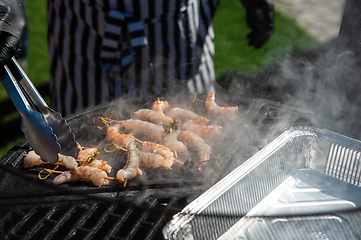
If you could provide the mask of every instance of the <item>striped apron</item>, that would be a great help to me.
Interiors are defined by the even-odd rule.
[[[213,64],[214,47],[213,40],[214,36],[211,22],[219,0],[80,0],[48,0],[48,38],[51,67],[50,91],[52,99],[52,107],[64,115],[70,114],[124,96],[132,97],[136,96],[170,94],[178,93],[185,90],[190,93],[205,93],[214,92],[214,86],[215,76]]]

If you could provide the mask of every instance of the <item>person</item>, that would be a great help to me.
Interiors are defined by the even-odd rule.
[[[125,95],[129,97],[142,96],[149,94],[159,95],[172,94],[184,91],[191,93],[205,93],[214,92],[214,86],[215,76],[213,62],[214,48],[213,39],[214,35],[211,22],[219,3],[218,0],[126,0],[122,1],[110,0],[84,0],[80,1],[64,0],[48,0],[48,38],[51,67],[50,89],[53,108],[65,115],[115,99]],[[251,31],[247,36],[250,45],[259,48],[271,37],[274,27],[274,12],[271,0],[240,0],[247,12],[246,21]],[[19,0],[0,0],[0,6],[8,6],[15,7],[14,2],[20,5]],[[11,33],[0,25],[0,32],[4,32],[16,37],[20,43],[22,39],[21,32]],[[11,54],[6,52],[6,57],[11,56],[18,45],[13,44]],[[4,63],[7,59],[0,56],[0,63]],[[13,25],[19,29],[24,26]]]
[[[9,59],[21,52],[22,46],[24,42],[27,30],[27,24],[25,11],[24,4],[22,0],[0,0],[0,65],[5,65]]]

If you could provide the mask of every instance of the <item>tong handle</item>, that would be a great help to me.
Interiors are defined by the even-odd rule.
[[[28,77],[25,72],[22,68],[21,66],[15,58],[16,57],[12,57],[5,68],[9,76],[13,75],[15,79],[20,85],[20,87],[25,91],[22,91],[25,96],[29,102],[29,103],[33,109],[38,111],[42,113],[44,112],[44,108],[48,108],[47,104]]]
[[[1,77],[1,81],[9,96],[18,112],[20,113],[25,112],[29,109],[31,108],[27,99],[21,89],[20,86],[12,74],[8,74],[9,78],[5,76]],[[5,65],[4,68],[7,73],[11,72],[9,68]],[[6,74],[1,74],[4,75]]]
[[[43,160],[52,162],[56,162],[58,158],[58,154],[60,150],[60,145],[57,141],[57,136],[53,132],[52,128],[48,124],[48,123],[43,117],[41,113],[33,109],[30,103],[35,106],[38,105],[42,108],[46,108],[42,105],[43,99],[37,97],[38,93],[30,91],[29,92],[23,91],[23,87],[18,82],[17,77],[22,74],[18,70],[18,66],[14,65],[14,61],[10,60],[10,64],[4,66],[4,71],[2,71],[1,81],[3,84],[8,94],[19,114],[22,120],[21,125],[21,129],[24,133],[26,138],[39,156],[40,155]],[[19,80],[24,82],[23,86],[32,87],[25,82],[23,76]],[[35,103],[29,102],[29,98],[33,98]]]

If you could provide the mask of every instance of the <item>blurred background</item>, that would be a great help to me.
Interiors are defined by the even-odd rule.
[[[249,31],[245,21],[245,11],[238,0],[222,0],[213,22],[215,33],[215,65],[217,80],[221,83],[224,75],[236,72],[244,75],[251,74],[279,59],[289,54],[308,51],[333,41],[337,37],[342,19],[344,0],[273,0],[276,12],[275,21],[275,32],[271,39],[260,49],[256,50],[247,46],[246,36]],[[50,64],[48,55],[47,42],[46,0],[29,0],[27,4],[29,27],[27,56],[25,69],[30,78],[45,99],[49,104],[49,68]],[[20,118],[2,85],[0,85],[0,130],[3,136],[0,140],[0,158],[24,137],[20,129]]]

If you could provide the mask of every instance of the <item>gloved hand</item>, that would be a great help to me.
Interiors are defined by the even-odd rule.
[[[249,40],[249,45],[258,48],[262,47],[269,39],[272,36],[274,28],[274,11],[273,4],[271,0],[240,0],[247,12],[246,19],[248,27],[252,30],[247,36]]]
[[[21,47],[24,41],[27,27],[25,12],[22,0],[0,0],[0,65],[5,65],[11,57],[15,56],[17,52],[21,50]]]

